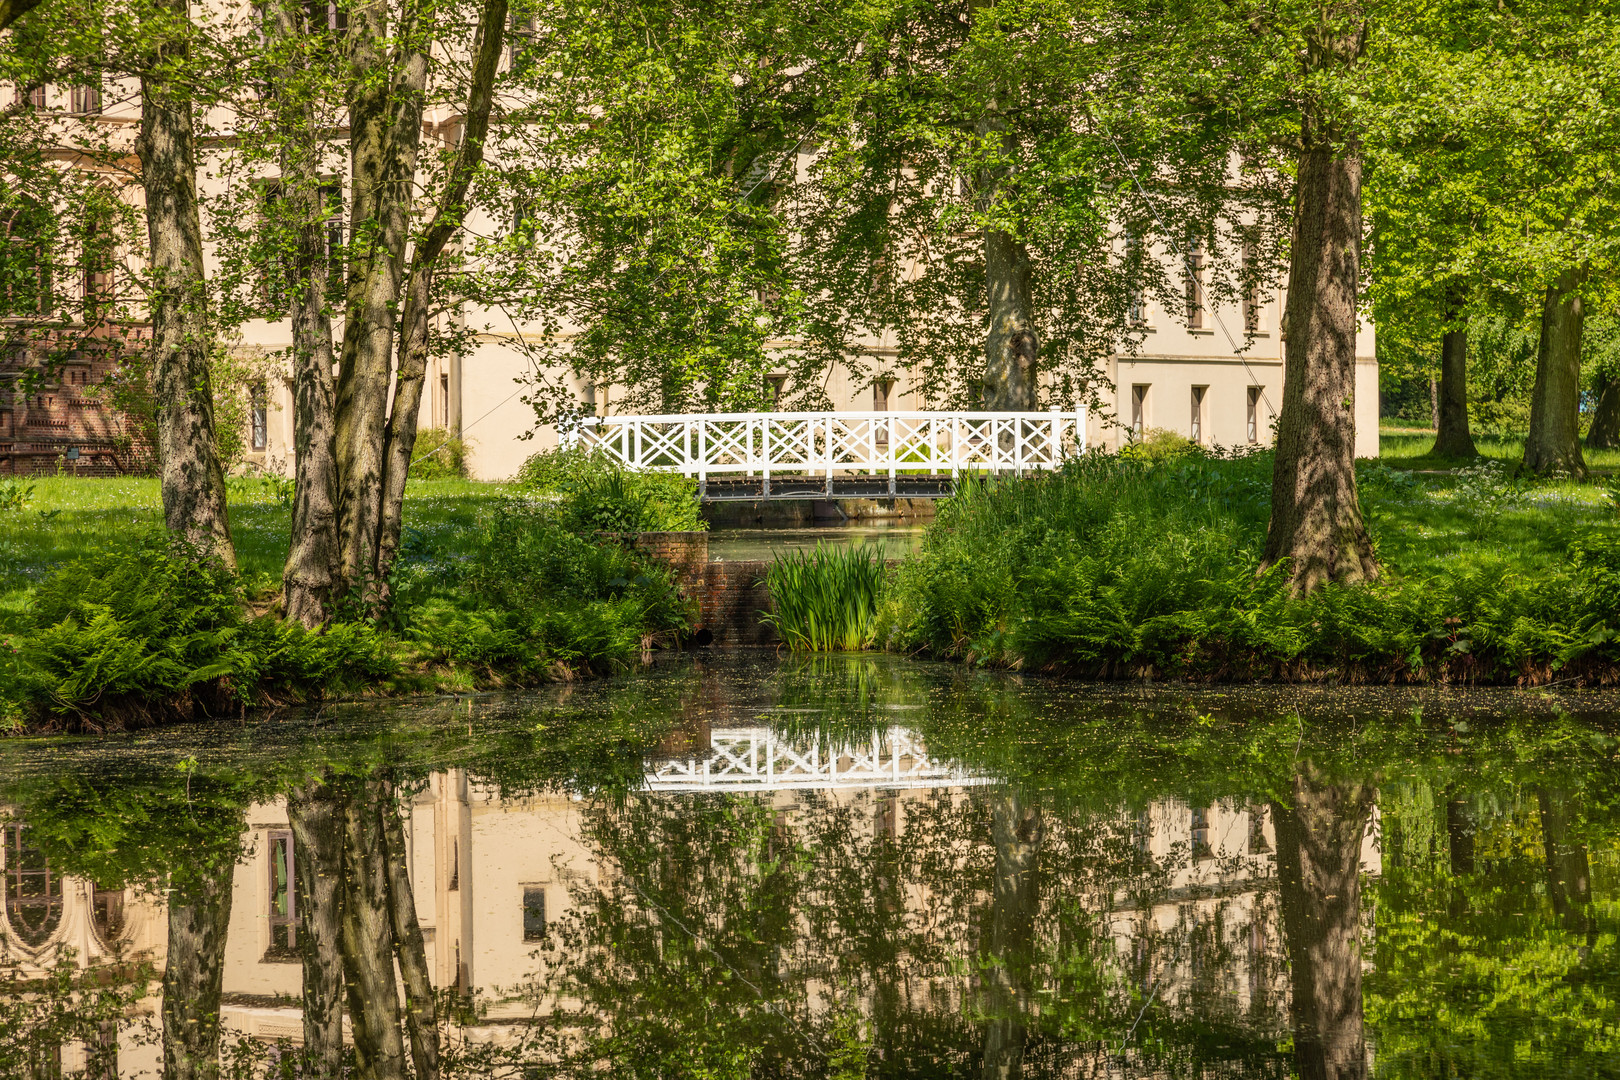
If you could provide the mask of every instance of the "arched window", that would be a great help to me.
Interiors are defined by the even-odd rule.
[[[26,197],[0,207],[0,225],[5,243],[0,249],[0,316],[21,317],[49,316],[54,309],[52,262],[55,223],[45,208]]]
[[[42,852],[27,843],[25,838],[26,826],[19,823],[10,823],[3,826],[4,895],[6,915],[12,931],[25,945],[36,947],[44,944],[59,925],[62,915],[63,897],[62,882]]]

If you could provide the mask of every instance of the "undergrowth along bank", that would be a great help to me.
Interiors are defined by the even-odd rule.
[[[878,639],[885,647],[974,662],[1095,677],[1515,683],[1620,682],[1620,532],[1613,511],[1593,494],[1523,484],[1489,463],[1429,482],[1365,461],[1360,467],[1362,499],[1384,574],[1369,587],[1330,586],[1301,599],[1288,595],[1285,566],[1259,572],[1269,504],[1270,456],[1264,453],[1227,457],[1191,450],[1156,460],[1090,454],[1054,474],[971,485],[942,505],[920,551],[900,568],[882,606]]]
[[[883,548],[874,546],[823,547],[819,542],[812,551],[794,551],[775,558],[767,569],[766,583],[775,609],[762,617],[794,652],[857,651],[872,647],[876,636],[879,598],[882,594],[887,567]]]
[[[279,618],[273,584],[239,576],[155,527],[135,529],[98,550],[55,566],[19,607],[0,611],[0,730],[49,729],[109,730],[162,721],[233,715],[251,706],[302,701],[334,695],[457,691],[573,679],[622,669],[650,649],[680,644],[695,616],[670,570],[636,547],[634,533],[689,526],[696,513],[691,491],[684,508],[666,478],[646,486],[599,461],[552,460],[550,472],[513,486],[452,529],[407,529],[390,583],[394,606],[381,622],[362,618],[353,604],[349,615],[316,632]],[[617,526],[617,535],[603,535],[604,522]]]

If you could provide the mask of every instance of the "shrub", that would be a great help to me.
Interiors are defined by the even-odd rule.
[[[1119,450],[1119,456],[1128,460],[1151,462],[1165,461],[1201,453],[1203,449],[1188,438],[1168,429],[1153,428],[1133,438]]]
[[[813,551],[798,550],[776,558],[767,570],[767,583],[775,610],[763,616],[793,651],[855,651],[871,647],[876,637],[878,604],[887,568],[881,547],[851,546],[824,548],[818,543]]]
[[[516,481],[535,495],[555,498],[563,507],[562,520],[567,527],[583,532],[701,531],[707,527],[699,515],[696,481],[672,472],[627,470],[602,452],[576,449],[559,449],[532,455],[519,471]]]
[[[32,499],[35,487],[32,482],[20,481],[14,477],[0,482],[0,511],[24,509]]]
[[[467,444],[464,439],[442,428],[429,428],[418,431],[413,452],[413,458],[408,470],[409,479],[432,480],[466,478],[466,463]]]

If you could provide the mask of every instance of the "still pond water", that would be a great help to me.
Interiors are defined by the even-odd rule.
[[[1187,691],[1077,685],[870,656],[788,660],[738,654],[670,661],[610,682],[452,701],[359,705],[131,737],[0,743],[5,899],[0,969],[0,1077],[152,1077],[204,1075],[216,1054],[224,1076],[326,1076],[352,1076],[631,1077],[1582,1077],[1620,1074],[1620,781],[1613,696],[1309,690]]]

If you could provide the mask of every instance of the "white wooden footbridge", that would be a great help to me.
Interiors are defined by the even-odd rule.
[[[705,501],[895,497],[936,498],[950,495],[959,476],[989,473],[1018,474],[1056,468],[1065,458],[1085,451],[1086,409],[1042,412],[790,412],[589,417],[558,429],[561,443],[598,450],[631,469],[675,471],[699,481],[699,497]]]

